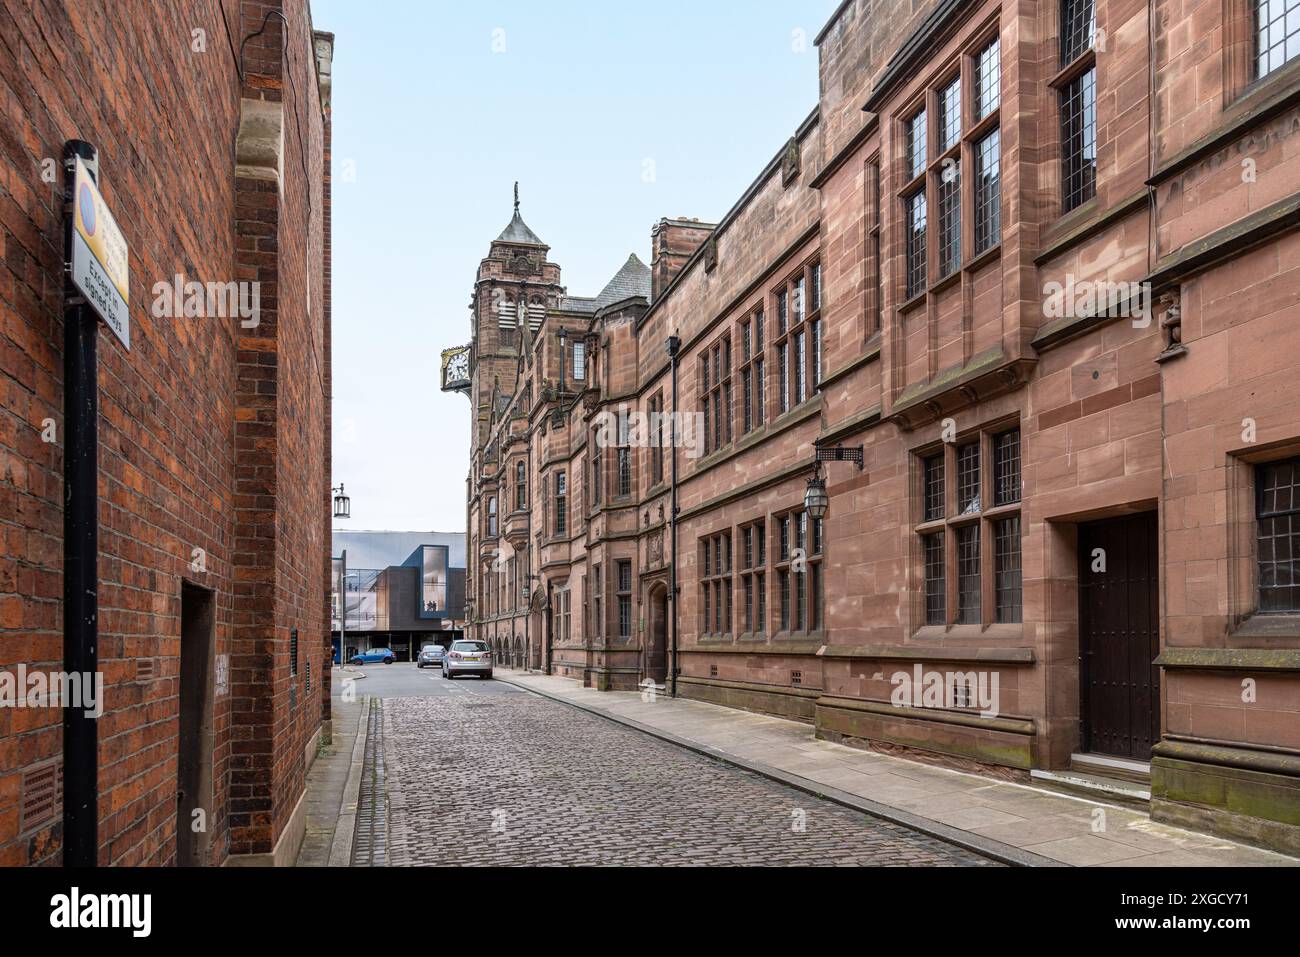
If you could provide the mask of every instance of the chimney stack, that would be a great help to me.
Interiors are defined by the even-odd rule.
[[[716,224],[703,223],[698,220],[683,217],[675,219],[663,218],[652,227],[652,290],[651,301],[657,301],[691,257],[716,227]]]

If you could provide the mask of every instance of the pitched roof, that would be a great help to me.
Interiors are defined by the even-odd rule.
[[[547,245],[523,222],[517,207],[512,218],[508,225],[497,238],[496,242],[543,246]]]
[[[637,296],[649,299],[651,291],[651,270],[633,253],[621,268],[598,295],[594,301],[597,309]]]
[[[595,299],[589,297],[565,296],[561,296],[559,302],[559,310],[569,312],[576,312],[588,314],[594,314],[596,311],[596,306]]]

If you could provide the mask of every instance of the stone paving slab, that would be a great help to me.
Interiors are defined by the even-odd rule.
[[[340,828],[347,828],[350,816],[346,798],[363,708],[360,700],[345,701],[341,694],[342,682],[339,668],[332,670],[331,722],[332,740],[320,752],[308,773],[306,789],[306,833],[295,863],[299,867],[323,867],[348,861],[331,861],[331,852]]]
[[[498,670],[498,679],[618,721],[634,722],[640,729],[670,736],[717,757],[800,779],[813,791],[822,786],[985,840],[1068,866],[1297,866],[1296,858],[1151,821],[1149,814],[1130,808],[949,769],[815,739],[808,725],[771,716],[760,716],[699,701],[658,696],[648,702],[637,692],[599,692],[579,685],[571,679]]]

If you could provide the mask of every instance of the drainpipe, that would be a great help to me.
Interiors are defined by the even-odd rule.
[[[64,672],[93,680],[98,670],[97,641],[98,469],[97,320],[78,291],[66,281],[64,303],[65,460],[64,565]],[[95,719],[87,716],[83,701],[63,701],[64,792],[63,797],[63,859],[65,866],[90,867],[96,866],[98,835],[97,725]],[[97,182],[97,148],[86,141],[70,140],[65,144],[63,154],[66,181],[65,250],[67,261],[71,263],[75,169],[74,158],[81,158]]]
[[[532,515],[537,504],[535,491],[532,485],[533,474],[532,467],[533,462],[532,449],[534,434],[531,419],[531,407],[525,411],[529,419],[526,429],[526,446],[527,516],[525,550],[525,580],[528,586],[528,595],[525,608],[526,643],[530,640],[527,636],[530,628],[533,574],[531,568],[532,548],[533,544]],[[552,668],[549,648],[542,662],[542,673],[546,675],[552,674]],[[536,580],[540,581],[540,568]],[[526,653],[531,653],[530,647]]]
[[[669,596],[671,604],[671,660],[670,665],[671,697],[677,697],[678,655],[678,602],[677,567],[677,520],[678,510],[677,497],[678,475],[677,467],[678,379],[678,354],[680,346],[680,338],[674,334],[667,339],[667,349],[671,363],[671,394],[672,407],[670,419],[671,475],[670,484],[670,581]]]

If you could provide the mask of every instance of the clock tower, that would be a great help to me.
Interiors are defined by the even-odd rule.
[[[465,383],[474,411],[474,445],[472,452],[475,459],[486,441],[493,417],[493,401],[508,399],[515,391],[521,362],[548,313],[558,307],[564,290],[560,283],[560,267],[546,260],[550,248],[525,224],[520,212],[518,183],[515,184],[513,217],[490,246],[487,257],[480,262],[470,305],[472,337]]]

